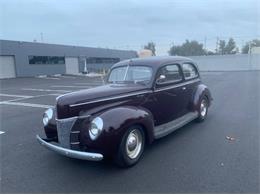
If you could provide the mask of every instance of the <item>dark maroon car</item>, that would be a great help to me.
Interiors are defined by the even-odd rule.
[[[198,70],[194,62],[190,58],[176,57],[151,57],[147,58],[135,59],[122,61],[114,65],[111,69],[107,80],[107,84],[99,87],[79,91],[63,95],[57,98],[56,109],[48,109],[44,114],[43,120],[45,133],[48,138],[42,139],[37,134],[37,140],[45,147],[58,153],[69,157],[87,160],[99,161],[105,157],[112,158],[120,165],[125,167],[133,165],[138,162],[144,150],[144,146],[151,143],[156,139],[163,137],[177,129],[194,120],[201,122],[205,120],[212,98],[209,90],[206,85],[202,84]]]

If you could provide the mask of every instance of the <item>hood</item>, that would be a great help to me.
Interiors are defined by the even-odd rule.
[[[95,100],[98,100],[103,98],[114,97],[119,95],[128,94],[126,93],[141,91],[147,89],[147,86],[142,85],[130,84],[108,84],[106,85],[97,87],[78,91],[66,94],[61,96],[57,98],[57,106],[67,106],[73,104],[78,104],[88,102]]]

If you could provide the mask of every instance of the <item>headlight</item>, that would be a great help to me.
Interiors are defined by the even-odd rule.
[[[53,116],[53,109],[49,108],[50,109],[47,109],[43,115],[43,122],[44,126],[46,126],[52,118]]]
[[[99,136],[103,129],[103,121],[100,117],[96,117],[96,118],[92,120],[89,131],[89,135],[92,140],[94,140]]]

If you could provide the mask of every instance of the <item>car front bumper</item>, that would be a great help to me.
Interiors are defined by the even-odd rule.
[[[72,158],[80,159],[85,160],[95,161],[99,161],[103,159],[103,155],[99,153],[94,153],[78,151],[65,148],[49,143],[45,141],[38,135],[37,134],[36,138],[40,144],[47,148],[48,149],[56,152],[62,155]]]

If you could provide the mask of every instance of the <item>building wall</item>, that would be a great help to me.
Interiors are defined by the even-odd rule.
[[[254,54],[260,54],[260,47],[252,47],[251,49],[251,53]]]
[[[232,71],[253,70],[260,70],[260,54],[237,54],[235,55],[222,55],[202,56],[190,56],[190,58],[194,60],[197,64],[200,70],[203,71]]]
[[[28,56],[54,56],[77,57],[81,58],[96,57],[100,57],[119,58],[122,60],[137,57],[137,52],[133,51],[116,50],[99,48],[84,47],[74,46],[70,46],[50,44],[27,42],[14,41],[0,40],[0,55],[15,55],[15,61],[16,77],[24,77],[42,75],[65,74],[66,71],[65,64],[52,64],[48,65],[48,64],[41,65],[37,64],[33,65],[29,64]],[[84,67],[84,63],[79,63],[79,70],[83,71]]]

